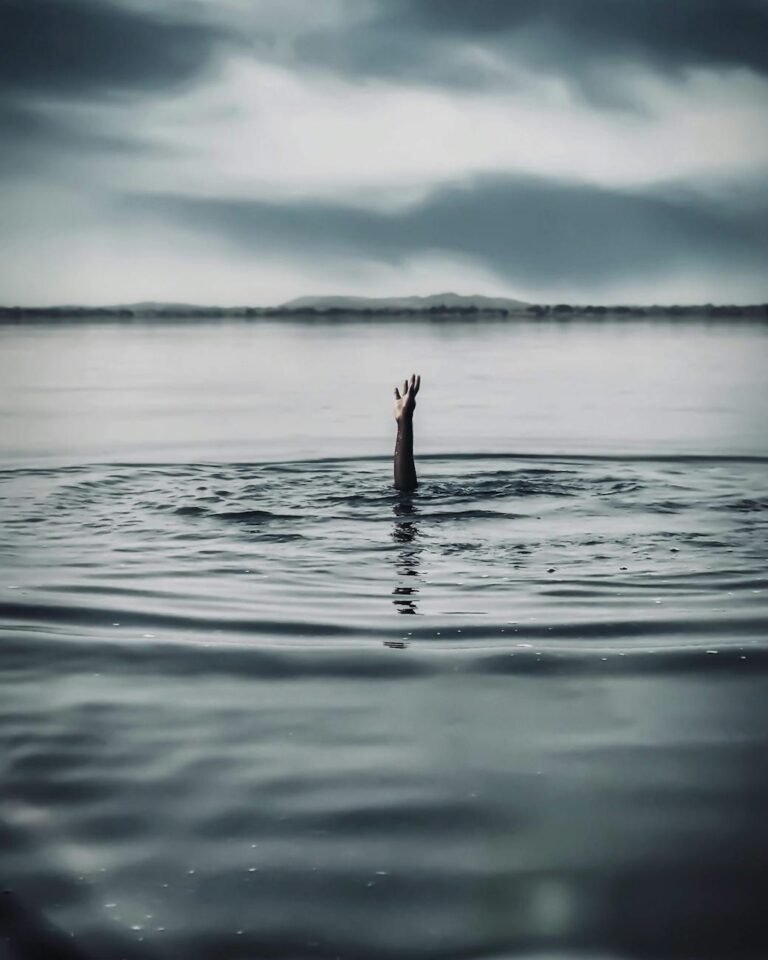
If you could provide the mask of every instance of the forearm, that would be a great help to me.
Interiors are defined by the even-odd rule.
[[[397,434],[394,457],[394,487],[401,491],[408,491],[417,488],[417,478],[414,460],[413,447],[413,422],[411,417],[401,419],[397,423]]]

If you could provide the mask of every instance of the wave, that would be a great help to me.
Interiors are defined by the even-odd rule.
[[[224,676],[293,680],[306,677],[357,678],[375,681],[434,675],[454,676],[463,674],[488,676],[613,675],[687,673],[754,675],[768,672],[768,644],[755,644],[745,648],[734,640],[712,647],[693,642],[666,648],[662,645],[608,649],[592,646],[538,644],[532,647],[487,645],[457,646],[423,644],[413,640],[337,646],[275,643],[268,645],[226,642],[158,641],[140,643],[114,639],[99,645],[84,637],[63,639],[38,632],[3,636],[3,665],[8,677],[73,673],[135,673],[176,678],[194,676]]]
[[[332,456],[284,459],[215,461],[135,460],[79,462],[75,464],[64,461],[44,464],[29,464],[0,468],[0,479],[27,476],[50,476],[58,474],[77,474],[98,469],[163,471],[175,476],[181,471],[188,473],[215,468],[242,470],[254,469],[303,473],[304,468],[331,465],[380,463],[391,464],[391,453],[383,454]],[[602,463],[702,465],[711,464],[768,464],[768,456],[735,452],[718,454],[704,453],[666,453],[634,452],[618,453],[517,451],[456,451],[417,453],[417,463],[452,462],[545,462],[555,466],[559,464]],[[221,474],[219,478],[224,479],[227,474]]]

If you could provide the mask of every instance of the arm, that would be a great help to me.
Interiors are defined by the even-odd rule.
[[[395,391],[394,412],[397,425],[397,436],[394,457],[394,487],[401,491],[409,491],[415,489],[418,483],[415,468],[413,452],[413,415],[416,403],[415,399],[420,387],[420,376],[412,375],[410,379],[404,382],[402,395],[396,386]]]

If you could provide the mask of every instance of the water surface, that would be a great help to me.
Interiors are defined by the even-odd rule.
[[[754,957],[766,953],[762,892],[768,882],[766,666],[768,662],[768,522],[766,332],[762,325],[634,324],[342,325],[217,324],[0,328],[3,426],[0,477],[0,716],[2,880],[15,895],[2,914],[9,937],[63,935],[91,957]],[[416,416],[421,488],[410,497],[391,490],[391,380],[415,367],[425,376]]]

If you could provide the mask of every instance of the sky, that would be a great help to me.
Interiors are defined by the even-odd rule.
[[[267,305],[306,295],[402,296],[450,291],[572,303],[743,303],[768,301],[768,0],[0,0],[0,304],[116,304],[144,300]]]

